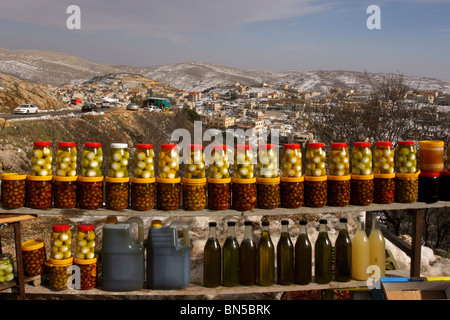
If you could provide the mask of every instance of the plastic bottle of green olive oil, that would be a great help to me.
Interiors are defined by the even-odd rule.
[[[253,237],[253,232],[252,221],[248,220],[244,222],[244,236],[240,246],[239,258],[240,262],[239,264],[240,276],[240,285],[256,285],[256,267],[257,251],[257,247]]]
[[[269,221],[265,220],[262,223],[262,232],[260,240],[258,245],[257,266],[257,281],[258,285],[263,286],[269,286],[274,284],[275,276],[275,251],[273,243],[272,243],[269,231]]]
[[[235,222],[230,221],[226,224],[228,225],[227,237],[224,244],[223,249],[223,285],[229,287],[239,286],[239,245],[236,238],[235,227]]]
[[[315,282],[319,284],[325,284],[330,282],[332,277],[332,246],[330,241],[328,235],[326,227],[327,221],[326,219],[320,219],[319,232],[318,236],[315,243]]]
[[[216,232],[217,222],[209,222],[209,236],[204,248],[204,286],[211,288],[217,287],[221,285],[221,247],[217,238]]]

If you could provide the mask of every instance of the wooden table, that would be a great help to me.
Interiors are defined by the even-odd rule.
[[[17,275],[18,281],[13,280],[9,282],[0,285],[0,290],[16,286],[18,285],[19,289],[19,299],[25,299],[25,286],[23,266],[23,261],[21,243],[21,228],[20,221],[32,220],[36,218],[36,215],[22,214],[0,214],[0,230],[9,225],[12,225],[14,229],[15,242],[15,246],[17,266]],[[0,254],[2,253],[1,236],[0,237]]]

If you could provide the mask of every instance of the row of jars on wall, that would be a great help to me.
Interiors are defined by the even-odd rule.
[[[102,173],[103,153],[100,143],[85,143],[82,153],[81,166],[81,175],[77,177],[77,157],[76,144],[72,142],[59,142],[56,154],[56,172],[53,176],[53,154],[50,142],[34,142],[30,174],[8,173],[2,175],[1,200],[3,207],[12,209],[26,205],[33,208],[67,208],[98,209],[105,203],[107,208],[115,210],[125,209],[130,206],[136,210],[150,210],[156,207],[162,210],[176,210],[182,206],[187,210],[200,210],[206,208],[217,210],[232,208],[243,211],[255,208],[271,209],[279,207],[298,208],[304,205],[312,207],[358,205],[367,205],[373,202],[381,203],[449,200],[449,171],[444,169],[444,141],[419,141],[419,158],[414,141],[398,141],[397,151],[392,148],[392,142],[380,141],[375,143],[372,153],[369,142],[358,142],[354,144],[351,157],[346,143],[332,143],[327,162],[324,143],[309,143],[306,150],[304,176],[302,168],[302,152],[299,144],[285,144],[281,158],[281,176],[278,175],[278,155],[274,145],[260,145],[257,157],[256,174],[254,174],[253,153],[250,145],[237,145],[234,152],[233,177],[231,177],[228,149],[226,145],[214,146],[209,162],[209,175],[207,179],[204,147],[200,145],[189,145],[191,162],[185,164],[184,177],[180,178],[180,161],[176,144],[161,145],[158,161],[158,177],[155,179],[155,155],[152,144],[138,144],[132,160],[126,144],[112,143],[108,158],[108,174],[105,178]],[[134,162],[134,176],[129,175],[130,161]]]

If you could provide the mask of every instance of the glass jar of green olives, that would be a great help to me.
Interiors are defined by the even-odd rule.
[[[58,176],[54,175],[53,178],[53,202],[55,208],[69,209],[74,208],[77,204],[77,194],[78,176]]]
[[[324,143],[309,143],[306,152],[306,168],[305,175],[307,176],[316,177],[325,176],[327,175],[326,170],[326,153],[324,149]]]
[[[231,182],[230,173],[229,154],[227,149],[227,145],[213,145],[211,148],[211,155],[207,158],[209,166],[209,176],[207,182],[208,191],[207,192],[208,208],[212,210],[222,210],[229,209],[231,205]]]
[[[276,178],[278,175],[278,153],[274,144],[261,144],[258,151],[257,158],[257,177],[264,178]]]
[[[53,158],[53,151],[51,147],[51,142],[41,141],[35,141],[33,147],[31,159],[31,168],[30,175],[35,176],[52,176],[53,172],[53,166],[52,168]]]
[[[280,179],[280,199],[281,207],[288,208],[299,208],[303,206],[304,202],[304,176],[296,177],[291,177],[281,176]]]
[[[85,142],[82,154],[81,171],[81,177],[103,177],[103,153],[101,143],[91,142]]]
[[[68,281],[72,274],[71,268],[70,268],[73,264],[73,257],[65,259],[59,259],[61,260],[51,258],[45,263],[47,270],[48,276],[49,288],[54,291],[62,291],[68,289]]]
[[[390,174],[394,173],[395,168],[394,159],[394,150],[392,146],[392,141],[376,141],[373,154],[373,173],[378,174]]]
[[[227,145],[213,145],[211,149],[211,155],[208,159],[209,169],[209,178],[216,179],[230,179],[230,170],[229,153],[227,149]]]
[[[167,211],[172,210],[176,210],[180,208],[181,186],[181,178],[165,178],[157,177],[157,196],[156,194],[157,207],[159,210],[163,210]]]
[[[372,175],[372,153],[370,147],[370,142],[355,142],[353,146],[352,155],[352,169],[351,173],[355,175]]]
[[[185,168],[184,177],[188,179],[203,179],[206,177],[205,170],[206,172],[205,160],[205,156],[203,152],[203,145],[189,145],[190,151],[190,155],[189,162],[185,164]]]
[[[300,144],[285,144],[284,147],[283,154],[281,160],[282,173],[282,177],[288,177],[297,178],[302,176],[302,155],[301,151]]]
[[[417,153],[414,141],[399,141],[397,147],[396,151],[395,156],[396,163],[395,172],[400,173],[417,173]]]
[[[130,178],[128,177],[121,178],[117,178],[105,177],[105,203],[107,208],[113,210],[122,210],[128,208],[129,204],[129,190],[130,184],[129,186]]]
[[[1,177],[2,178],[1,185],[1,201],[3,208],[8,209],[16,209],[25,206],[26,202],[26,181],[27,175],[19,173],[3,173]]]
[[[59,142],[58,147],[56,153],[56,176],[68,176],[73,177],[77,175],[77,151],[75,142]]]
[[[72,257],[71,245],[72,241],[72,235],[69,224],[56,224],[52,226],[51,242],[51,246],[50,244],[51,249],[50,258],[56,260],[67,259]]]
[[[394,202],[395,198],[395,173],[391,173],[389,174],[374,174],[374,192],[373,201],[374,203],[387,204]]]
[[[133,177],[131,180],[130,198],[131,204],[132,209],[140,211],[144,211],[153,209],[155,205],[156,187],[156,178],[137,178]]]
[[[80,290],[89,290],[95,288],[97,285],[98,278],[97,265],[98,259],[99,258],[95,257],[91,259],[82,259],[74,258],[74,264],[79,267],[80,271]]]
[[[48,208],[52,206],[52,194],[53,186],[52,175],[48,176],[39,176],[27,175],[27,206],[31,208],[39,209],[43,209]]]
[[[249,145],[236,145],[234,157],[233,173],[233,177],[239,179],[251,179],[255,178],[254,171],[254,158],[251,146]]]
[[[103,176],[95,177],[89,177],[80,176],[78,179],[78,204],[79,208],[84,209],[92,210],[100,208],[103,206],[103,192],[104,178]]]
[[[395,173],[395,201],[401,203],[415,203],[418,199],[418,191],[419,179],[420,169],[415,173]]]
[[[128,145],[125,143],[112,143],[110,147],[108,162],[108,177],[113,178],[124,178],[129,177],[129,157]]]
[[[162,144],[161,147],[158,158],[158,177],[165,179],[172,179],[180,177],[179,172],[179,157],[176,144]]]
[[[350,157],[347,145],[347,143],[331,143],[331,148],[329,156],[329,175],[336,176],[346,176],[350,174]]]
[[[96,257],[96,237],[94,229],[94,225],[90,224],[80,224],[77,228],[76,240],[75,251],[75,259],[92,259]]]
[[[206,178],[183,178],[182,183],[183,208],[186,210],[203,210],[206,206]]]
[[[0,254],[0,283],[4,283],[13,280],[15,276],[15,272],[11,254],[7,253],[2,253],[4,254]]]
[[[154,158],[155,156],[152,144],[136,144],[136,150],[134,158],[134,169],[133,178],[140,178],[147,179],[155,177],[155,169],[154,162],[155,164]]]

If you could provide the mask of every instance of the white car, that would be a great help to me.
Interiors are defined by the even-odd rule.
[[[17,114],[32,114],[30,113],[37,114],[38,112],[38,108],[32,104],[23,104],[14,109],[14,113]]]

